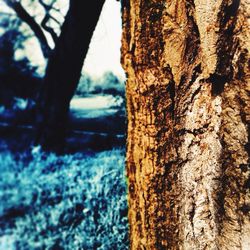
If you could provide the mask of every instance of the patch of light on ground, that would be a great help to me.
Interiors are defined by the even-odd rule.
[[[71,100],[70,107],[72,109],[88,109],[86,110],[95,109],[102,109],[109,108],[114,105],[115,105],[115,99],[110,95],[108,96],[97,96],[81,98],[75,98]]]

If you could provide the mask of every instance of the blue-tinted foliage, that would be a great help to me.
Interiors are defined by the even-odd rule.
[[[128,249],[127,199],[126,194],[126,185],[124,171],[124,150],[115,150],[89,155],[81,153],[71,155],[59,156],[52,154],[47,155],[33,149],[32,155],[16,155],[6,152],[0,154],[1,170],[0,189],[0,248],[5,250],[14,249],[71,249]]]
[[[118,78],[118,77],[111,72],[107,72],[103,74],[103,76],[97,79],[93,79],[92,77],[85,72],[82,76],[79,82],[77,89],[75,93],[78,96],[86,96],[96,94],[100,95],[100,94],[104,95],[108,95],[117,96],[124,98],[125,92],[125,84],[123,80]]]
[[[24,44],[28,37],[20,30],[21,22],[15,17],[0,17],[0,82],[0,104],[10,108],[13,104],[13,97],[34,98],[41,83],[41,79],[37,76],[36,71],[37,67],[33,66],[23,52],[23,57],[16,58],[17,51],[21,51],[24,52]]]

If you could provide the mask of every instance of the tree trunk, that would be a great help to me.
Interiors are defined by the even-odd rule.
[[[90,41],[101,11],[104,1],[105,0],[92,0],[87,3],[82,0],[71,0],[69,10],[66,16],[65,21],[62,27],[60,36],[49,60],[44,81],[43,88],[41,92],[39,101],[38,130],[36,142],[43,146],[44,149],[55,150],[63,146],[67,123],[69,104],[76,88],[80,77],[84,59],[87,53]]]
[[[122,62],[128,78],[126,91],[127,99],[128,128],[127,151],[127,168],[129,195],[129,214],[131,249],[210,249],[250,249],[250,203],[249,136],[249,75],[248,66],[249,30],[247,24],[249,7],[246,0],[236,1],[175,0],[171,1],[155,0],[124,0],[122,8],[123,16]]]

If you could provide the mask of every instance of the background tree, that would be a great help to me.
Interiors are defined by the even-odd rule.
[[[45,13],[40,25],[25,9],[20,1],[12,0],[5,0],[8,6],[14,10],[19,18],[29,26],[39,41],[44,57],[48,59],[48,64],[46,70],[42,87],[39,93],[37,115],[37,133],[35,143],[42,145],[44,149],[54,150],[58,150],[58,146],[63,148],[67,124],[69,105],[71,99],[75,91],[80,78],[84,59],[87,53],[90,41],[105,0],[96,0],[92,1],[87,5],[81,0],[69,0],[69,9],[66,16],[60,31],[59,37],[55,31],[49,24],[50,19],[60,25],[60,23],[51,13],[52,10],[60,11],[54,7],[55,0],[51,0],[49,4],[42,0],[38,0],[39,4],[43,7]],[[55,44],[54,49],[51,49],[44,31],[49,33]]]
[[[129,214],[131,249],[250,249],[250,216],[249,139],[249,73],[248,69],[249,57],[249,30],[247,26],[248,8],[247,1],[194,1],[190,0],[158,1],[137,1],[123,0],[123,66],[128,75],[127,88],[128,138],[127,145],[127,173],[129,181]]]
[[[24,44],[27,40],[28,36],[21,31],[21,22],[16,17],[7,15],[2,15],[0,22],[0,26],[2,29],[0,40],[0,103],[6,107],[11,107],[13,103],[13,97],[31,98],[35,98],[40,83],[39,79],[36,75],[36,67],[30,64],[29,59],[23,54],[24,48]],[[22,55],[17,58],[16,54]]]
[[[39,127],[37,137],[37,143],[41,144],[44,148],[51,150],[58,150],[58,146],[62,147],[64,144],[65,135],[67,127],[68,115],[70,101],[77,87],[80,78],[84,60],[87,53],[91,38],[100,15],[104,0],[97,0],[89,2],[87,6],[82,0],[70,0],[70,6],[61,29],[61,32],[54,49],[49,59],[45,75],[43,87],[40,93],[38,119]]]
[[[38,39],[44,58],[48,58],[50,53],[52,49],[49,44],[48,39],[44,31],[46,31],[50,34],[52,39],[53,39],[54,43],[56,43],[57,37],[57,35],[54,29],[48,25],[48,23],[51,19],[55,21],[56,23],[60,25],[60,22],[56,21],[58,20],[50,14],[50,11],[53,10],[60,12],[60,10],[53,7],[56,1],[57,0],[53,0],[48,4],[47,4],[42,0],[30,0],[29,4],[34,6],[38,4],[43,8],[44,12],[44,16],[42,19],[41,23],[37,22],[35,16],[32,16],[26,9],[26,5],[23,4],[23,1],[11,0],[4,0],[7,6],[8,6],[15,12],[17,16],[22,22],[26,23],[33,32],[36,38]]]

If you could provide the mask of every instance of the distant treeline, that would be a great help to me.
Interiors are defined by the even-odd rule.
[[[82,75],[76,91],[76,95],[80,96],[84,96],[90,94],[109,94],[115,96],[119,96],[124,97],[125,87],[124,82],[111,72],[106,72],[103,76],[97,79],[92,78],[89,74],[86,73]]]
[[[2,105],[10,106],[13,101],[13,97],[29,98],[34,99],[39,88],[41,84],[41,79],[37,73],[37,67],[32,65],[24,53],[18,59],[15,52],[24,50],[24,43],[28,37],[20,30],[21,22],[16,19],[6,17],[1,19],[0,24],[1,29],[0,40],[0,101]]]

